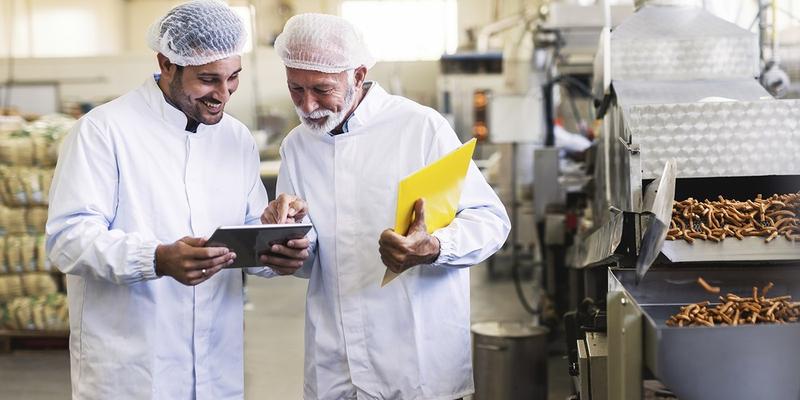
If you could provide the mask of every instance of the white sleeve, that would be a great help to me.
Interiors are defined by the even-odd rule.
[[[306,237],[310,243],[308,250],[309,256],[304,263],[302,267],[295,272],[294,276],[305,278],[309,278],[316,254],[317,240],[317,234],[313,225]],[[282,193],[293,195],[298,195],[294,188],[293,180],[288,167],[289,163],[282,161],[280,165],[276,185],[276,196]],[[254,273],[261,276],[270,277],[277,275],[270,267],[263,267],[261,271]],[[283,145],[280,150],[281,160],[286,160]],[[309,222],[313,223],[307,215],[302,222]]]
[[[154,238],[109,228],[114,219],[118,202],[118,169],[115,151],[108,134],[87,118],[82,118],[63,142],[49,196],[50,202],[46,227],[47,237],[47,249],[49,260],[64,273],[102,279],[119,284],[131,284],[145,280],[157,278],[154,267],[155,249],[159,243]]]
[[[440,241],[440,255],[432,265],[436,266],[459,267],[468,267],[482,262],[502,247],[510,231],[510,222],[504,206],[478,169],[474,162],[470,162],[455,219],[446,227],[437,230],[432,234]],[[460,143],[455,133],[445,121],[438,130],[432,153],[432,161],[459,147]]]

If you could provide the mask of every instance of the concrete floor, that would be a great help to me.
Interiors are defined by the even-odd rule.
[[[252,308],[245,313],[245,392],[247,399],[281,400],[302,398],[303,341],[304,302],[306,281],[294,278],[263,279],[250,277],[248,283],[248,294]],[[9,399],[44,400],[69,398],[69,359],[66,351],[22,351],[18,350],[8,355],[0,355],[0,398]],[[471,270],[472,281],[471,290],[472,318],[474,322],[494,320],[524,320],[528,317],[516,297],[511,280],[488,281],[485,267],[477,266]],[[569,378],[566,372],[566,363],[561,356],[555,355],[548,358],[549,393],[548,400],[564,400],[568,395]]]

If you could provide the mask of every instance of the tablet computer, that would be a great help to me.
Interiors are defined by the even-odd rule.
[[[258,225],[224,226],[218,227],[208,240],[205,247],[226,247],[237,254],[235,262],[226,268],[233,268],[253,267],[261,265],[258,260],[260,254],[265,253],[274,244],[284,244],[291,239],[298,239],[304,237],[313,225],[309,223],[300,223],[296,224],[270,224]]]

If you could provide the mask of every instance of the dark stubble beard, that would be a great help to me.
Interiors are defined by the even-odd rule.
[[[183,71],[183,67],[178,67],[174,76],[169,85],[169,100],[171,104],[186,115],[187,119],[187,131],[195,132],[200,123],[211,125],[218,123],[222,116],[221,112],[216,120],[208,121],[203,120],[202,115],[195,107],[198,105],[191,103],[190,96],[186,95],[183,89],[182,79]]]

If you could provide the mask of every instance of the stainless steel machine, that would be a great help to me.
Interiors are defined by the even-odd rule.
[[[800,244],[781,239],[766,243],[763,238],[754,237],[717,243],[666,241],[645,278],[639,280],[633,268],[642,252],[643,237],[652,225],[652,194],[668,160],[676,161],[675,199],[724,197],[741,200],[754,199],[757,194],[790,193],[800,191],[800,101],[775,100],[757,82],[759,63],[757,36],[704,12],[699,1],[637,1],[638,11],[614,30],[605,30],[595,65],[595,91],[606,99],[598,110],[605,126],[595,165],[593,211],[596,224],[570,252],[570,266],[583,271],[585,292],[602,303],[607,311],[607,359],[600,358],[595,369],[589,356],[577,366],[579,379],[598,383],[600,370],[606,374],[607,392],[588,388],[580,399],[638,400],[644,397],[643,380],[659,379],[676,399],[698,400],[762,398],[769,399],[800,399],[800,347],[800,324],[671,328],[664,322],[684,304],[715,299],[694,283],[699,275],[726,292],[743,293],[774,281],[776,294],[800,297]],[[580,346],[586,351],[588,336]],[[590,333],[595,343],[598,333]]]

